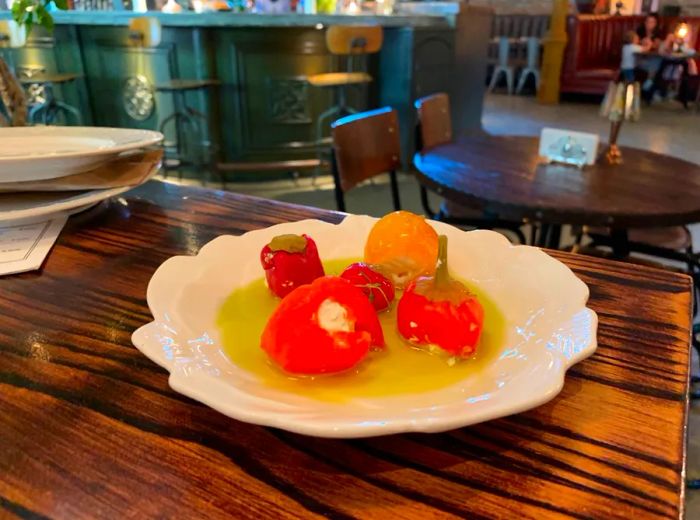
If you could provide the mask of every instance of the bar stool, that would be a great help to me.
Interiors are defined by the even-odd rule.
[[[316,121],[315,141],[317,148],[317,159],[321,162],[321,148],[325,143],[323,137],[325,122],[344,115],[357,113],[357,110],[347,105],[347,92],[349,87],[370,83],[373,79],[371,75],[363,71],[356,71],[356,58],[365,55],[379,52],[383,42],[383,31],[381,26],[373,25],[335,25],[328,28],[326,32],[326,44],[329,51],[333,55],[345,58],[345,71],[316,74],[307,78],[308,83],[312,86],[319,89],[332,89],[334,101],[333,106],[319,115]],[[314,177],[319,173],[317,168]]]
[[[449,96],[445,93],[438,93],[415,100],[415,104],[418,114],[419,125],[417,130],[417,150],[426,150],[452,141],[453,137],[450,110]],[[502,229],[513,233],[522,244],[528,243],[521,228],[525,222],[515,222],[503,220],[494,215],[486,215],[481,211],[459,205],[448,200],[444,201],[437,213],[430,207],[427,189],[420,184],[420,198],[425,212],[430,218],[460,226],[465,226],[486,229]]]
[[[520,94],[526,83],[528,76],[533,75],[535,82],[536,90],[539,90],[540,80],[540,49],[541,43],[539,38],[529,37],[527,39],[526,47],[527,57],[526,66],[521,72],[516,90],[516,94]]]
[[[29,111],[28,120],[30,124],[42,123],[46,125],[54,124],[60,114],[69,115],[73,118],[73,122],[79,127],[82,123],[82,116],[77,108],[63,101],[56,98],[54,89],[55,85],[68,85],[82,76],[72,73],[45,74],[41,71],[34,73],[26,71],[20,74],[19,81],[26,89],[31,107]]]
[[[387,107],[376,110],[350,115],[335,121],[331,126],[332,139],[334,152],[331,157],[332,169],[335,185],[335,194],[338,211],[346,211],[344,194],[362,182],[388,172],[390,177],[393,206],[398,211],[401,207],[396,171],[401,166],[401,155],[398,118],[396,110]]]
[[[76,124],[82,124],[82,118],[78,109],[67,103],[56,98],[54,87],[58,85],[67,85],[81,77],[79,74],[69,73],[59,73],[47,74],[44,68],[36,67],[14,67],[16,74],[16,80],[23,88],[25,102],[28,108],[28,116],[24,123],[35,124],[39,122],[46,124],[53,124],[60,114],[70,115]],[[0,20],[0,47],[7,48],[19,48],[25,46],[27,39],[27,30],[12,20]],[[12,54],[7,52],[8,59],[12,59]],[[12,64],[7,64],[9,68]]]
[[[207,116],[199,111],[187,105],[185,96],[187,92],[201,91],[220,84],[219,80],[209,79],[198,79],[174,78],[158,84],[153,88],[157,92],[172,94],[174,111],[163,119],[158,128],[163,134],[171,122],[174,126],[175,140],[163,142],[167,159],[164,163],[164,176],[170,167],[183,165],[185,157],[195,158],[192,162],[197,165],[203,164],[214,165],[217,148],[211,140],[203,138],[202,123],[207,124],[208,120]],[[131,19],[129,25],[130,32],[129,37],[132,42],[140,47],[153,48],[161,43],[162,28],[159,20],[154,17],[139,17]],[[197,143],[198,150],[193,149],[194,143]]]
[[[508,37],[503,36],[499,38],[498,57],[498,62],[494,69],[488,89],[491,93],[495,88],[502,73],[505,77],[509,96],[513,93],[514,81],[514,69],[510,64],[510,41]]]
[[[179,165],[183,163],[183,157],[196,157],[195,164],[214,164],[215,148],[211,140],[204,140],[201,123],[206,124],[208,120],[206,115],[186,104],[185,95],[187,91],[199,91],[221,84],[218,80],[209,79],[191,80],[174,79],[165,83],[156,85],[155,92],[169,92],[173,95],[174,112],[163,119],[159,126],[159,131],[164,134],[167,126],[171,121],[174,125],[176,138],[174,142],[165,142],[164,147],[169,156],[169,160]],[[189,135],[196,136],[199,150],[192,149],[192,144],[196,141],[185,138]]]

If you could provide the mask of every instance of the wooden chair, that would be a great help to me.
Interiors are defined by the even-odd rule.
[[[348,116],[335,121],[330,127],[333,141],[332,169],[335,185],[336,202],[339,211],[346,211],[344,194],[364,181],[384,173],[389,172],[393,205],[396,210],[401,209],[396,171],[401,165],[401,151],[398,118],[396,110],[387,107]]]
[[[414,104],[418,114],[420,134],[417,136],[420,140],[418,148],[422,150],[427,150],[443,144],[451,142],[453,138],[449,96],[445,93],[438,93],[418,99]]]
[[[450,110],[450,104],[448,95],[444,93],[437,93],[417,100],[415,104],[418,114],[419,123],[416,138],[418,150],[427,150],[451,142],[453,137]],[[430,218],[458,225],[490,229],[498,228],[510,231],[523,243],[527,242],[521,227],[524,223],[506,221],[493,217],[486,216],[480,211],[458,205],[448,200],[444,201],[438,212],[433,211],[429,203],[427,189],[420,185],[420,198],[425,212]]]
[[[451,142],[453,137],[450,110],[449,96],[445,93],[439,93],[417,99],[414,104],[418,114],[418,123],[416,138],[416,150],[428,150],[437,146]],[[427,189],[420,184],[420,196],[422,205],[427,215],[431,218],[439,220],[447,216],[443,208],[437,213],[430,207]],[[478,219],[478,212],[474,211],[471,216]]]
[[[684,263],[687,267],[687,273],[694,277],[698,276],[698,257],[693,251],[692,235],[686,226],[672,226],[668,227],[629,229],[627,233],[627,238],[624,242],[624,248],[628,258],[622,258],[634,263],[641,260],[628,255],[636,253]],[[617,248],[616,235],[608,228],[600,227],[589,227],[585,226],[577,238],[573,249],[583,253],[602,247]],[[582,246],[584,235],[591,240],[586,246]],[[662,264],[654,263],[656,267],[667,267]]]
[[[23,89],[19,82],[10,69],[6,62],[0,57],[0,100],[4,108],[5,114],[0,111],[0,126],[26,126],[27,118],[27,100]]]

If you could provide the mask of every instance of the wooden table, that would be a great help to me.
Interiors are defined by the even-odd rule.
[[[700,221],[700,167],[687,161],[635,148],[621,147],[624,163],[620,165],[611,165],[604,161],[579,169],[572,166],[540,162],[538,151],[539,139],[535,137],[511,136],[496,136],[481,133],[465,135],[452,143],[435,147],[414,157],[419,182],[456,203],[481,209],[505,219],[519,220],[523,219],[557,225],[568,224],[611,227],[619,230],[687,224]],[[554,232],[548,246],[556,247],[559,236]]]
[[[0,517],[102,518],[419,518],[678,518],[682,515],[689,358],[690,280],[683,275],[563,253],[551,253],[571,267],[592,288],[590,305],[600,316],[598,353],[570,370],[562,393],[554,401],[529,412],[444,434],[414,434],[353,441],[321,440],[236,422],[168,389],[166,372],[140,354],[129,342],[133,330],[151,319],[144,299],[148,280],[161,262],[175,254],[192,254],[218,234],[242,232],[280,222],[312,217],[339,222],[342,214],[240,196],[152,182],[88,213],[72,217],[41,271],[0,278]]]

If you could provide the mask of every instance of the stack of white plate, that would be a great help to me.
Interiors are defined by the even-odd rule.
[[[24,127],[0,128],[0,192],[0,223],[46,219],[58,214],[72,214],[87,208],[100,201],[122,193],[134,187],[134,185],[101,187],[97,186],[92,189],[75,190],[63,187],[52,186],[52,180],[100,170],[103,176],[111,161],[119,160],[120,156],[158,145],[164,137],[161,133],[149,130],[93,127],[43,127]],[[156,160],[139,182],[144,182],[157,173],[160,165]]]

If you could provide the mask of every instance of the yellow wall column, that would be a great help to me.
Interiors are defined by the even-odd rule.
[[[544,51],[541,74],[541,82],[537,97],[539,102],[543,104],[554,104],[559,103],[560,81],[565,49],[567,44],[566,19],[568,14],[569,0],[554,0],[549,31],[543,42]]]

